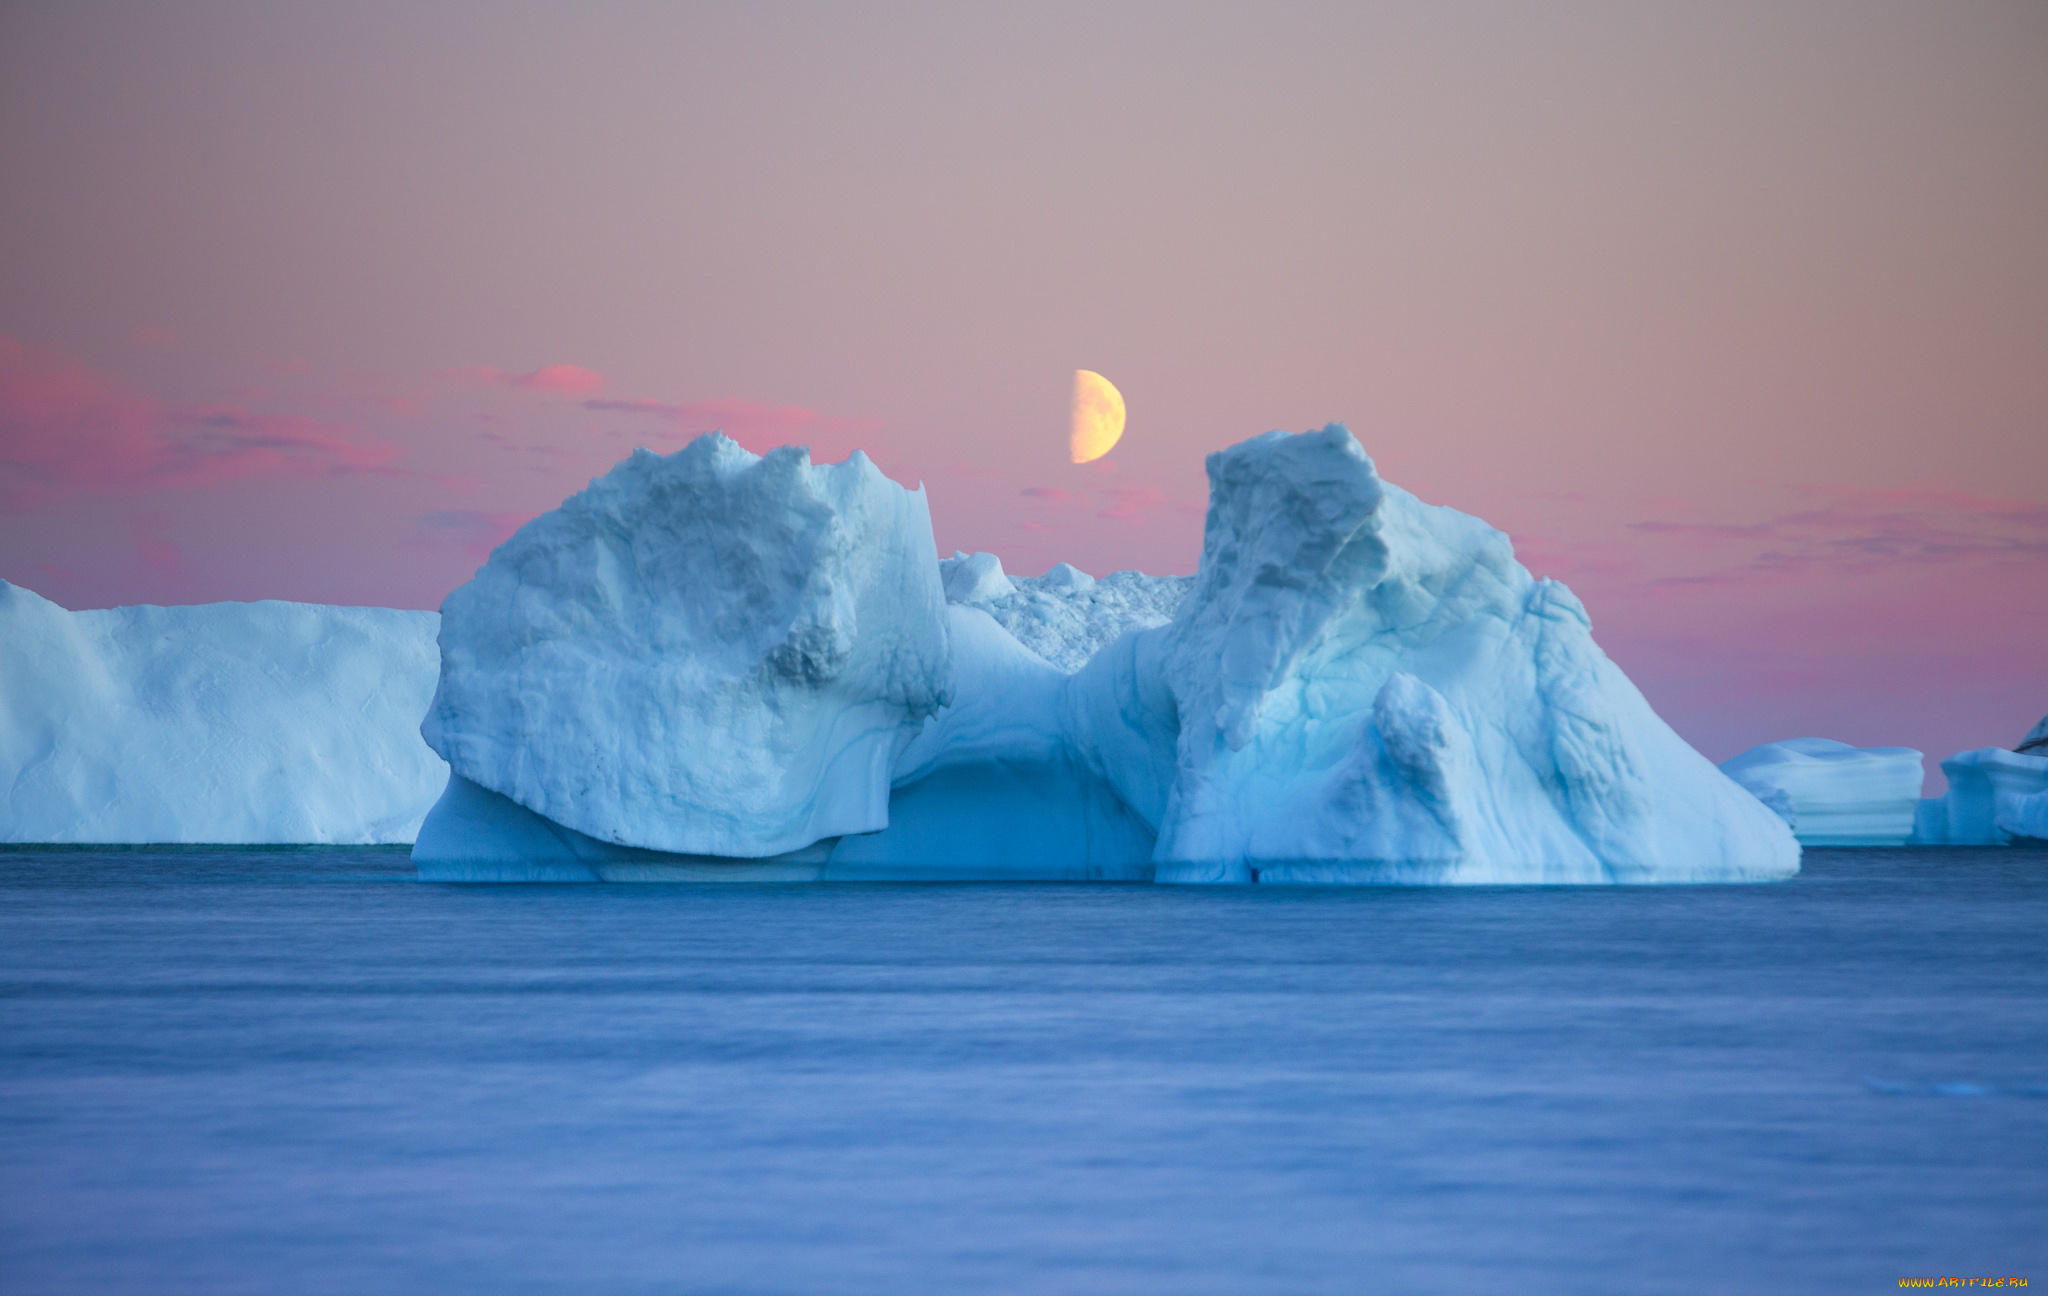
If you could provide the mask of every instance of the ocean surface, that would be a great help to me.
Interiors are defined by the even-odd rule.
[[[2048,1277],[2048,851],[1812,850],[1799,880],[1754,887],[1346,890],[964,885],[456,887],[417,883],[402,850],[0,852],[0,1290],[9,1293],[700,1293],[1876,1292],[1918,1275]]]

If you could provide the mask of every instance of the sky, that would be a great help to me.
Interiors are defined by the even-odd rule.
[[[71,607],[267,598],[434,608],[509,533],[641,445],[665,452],[716,428],[754,450],[798,442],[824,462],[863,448],[896,479],[928,488],[938,549],[993,550],[1010,569],[1193,571],[1200,553],[1205,454],[1264,431],[1346,422],[1391,481],[1508,531],[1524,563],[1581,594],[1601,642],[1678,731],[1713,759],[1794,735],[1922,748],[1931,758],[2016,741],[2048,707],[2048,12],[2040,0],[1846,3],[962,4],[60,3],[9,0],[0,23],[0,576]],[[1116,382],[1130,410],[1125,438],[1105,460],[1076,467],[1065,456],[1074,370]]]

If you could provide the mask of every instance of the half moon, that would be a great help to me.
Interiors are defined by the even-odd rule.
[[[1101,375],[1088,370],[1077,370],[1075,375],[1070,446],[1072,463],[1081,464],[1101,458],[1118,442],[1124,429],[1126,418],[1125,402],[1117,388]]]

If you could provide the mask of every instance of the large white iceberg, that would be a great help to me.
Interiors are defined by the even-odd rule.
[[[1795,873],[1799,848],[1783,822],[1676,737],[1593,642],[1584,610],[1563,586],[1530,578],[1499,531],[1384,484],[1346,429],[1272,434],[1209,457],[1211,503],[1201,569],[1193,582],[1128,573],[1095,581],[1064,565],[1036,580],[1008,577],[990,554],[934,562],[921,495],[888,484],[863,458],[825,469],[786,449],[759,461],[720,438],[704,438],[667,459],[642,453],[516,537],[445,607],[443,684],[424,730],[457,773],[414,850],[423,877],[737,877],[1090,879],[1300,882],[1576,882],[1757,880]],[[784,670],[776,662],[824,635],[833,670]]]
[[[1271,433],[1209,457],[1210,502],[1198,583],[1167,626],[1121,637],[1073,678],[1065,709],[1076,748],[1159,834],[1154,858],[1160,880],[1298,882],[1583,882],[1765,879],[1795,873],[1800,850],[1784,824],[1677,737],[1594,643],[1583,607],[1561,584],[1533,579],[1513,558],[1508,537],[1472,517],[1422,502],[1385,482],[1345,427],[1297,435]]]
[[[12,843],[408,843],[447,782],[447,767],[419,738],[418,721],[434,689],[436,613],[267,601],[69,611],[23,588],[0,581],[0,840]]]
[[[1920,751],[1901,747],[1863,748],[1822,738],[1801,738],[1759,745],[1722,764],[1720,768],[1786,820],[1801,843],[1808,846],[1894,846],[1904,844],[1913,833],[1924,775]]]
[[[713,433],[666,457],[640,450],[553,511],[525,524],[443,607],[440,681],[421,731],[461,778],[582,836],[617,845],[686,855],[761,858],[802,851],[825,839],[884,828],[895,757],[950,696],[943,599],[925,496],[891,482],[861,453],[838,465],[813,465],[797,446],[758,456]],[[440,859],[431,837],[417,858]]]

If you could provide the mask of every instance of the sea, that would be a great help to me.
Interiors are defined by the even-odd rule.
[[[1867,1293],[1921,1277],[2048,1279],[2048,851],[1811,849],[1796,881],[1754,886],[1352,889],[1029,885],[441,885],[418,882],[403,849],[0,851],[0,1292],[31,1293]]]

